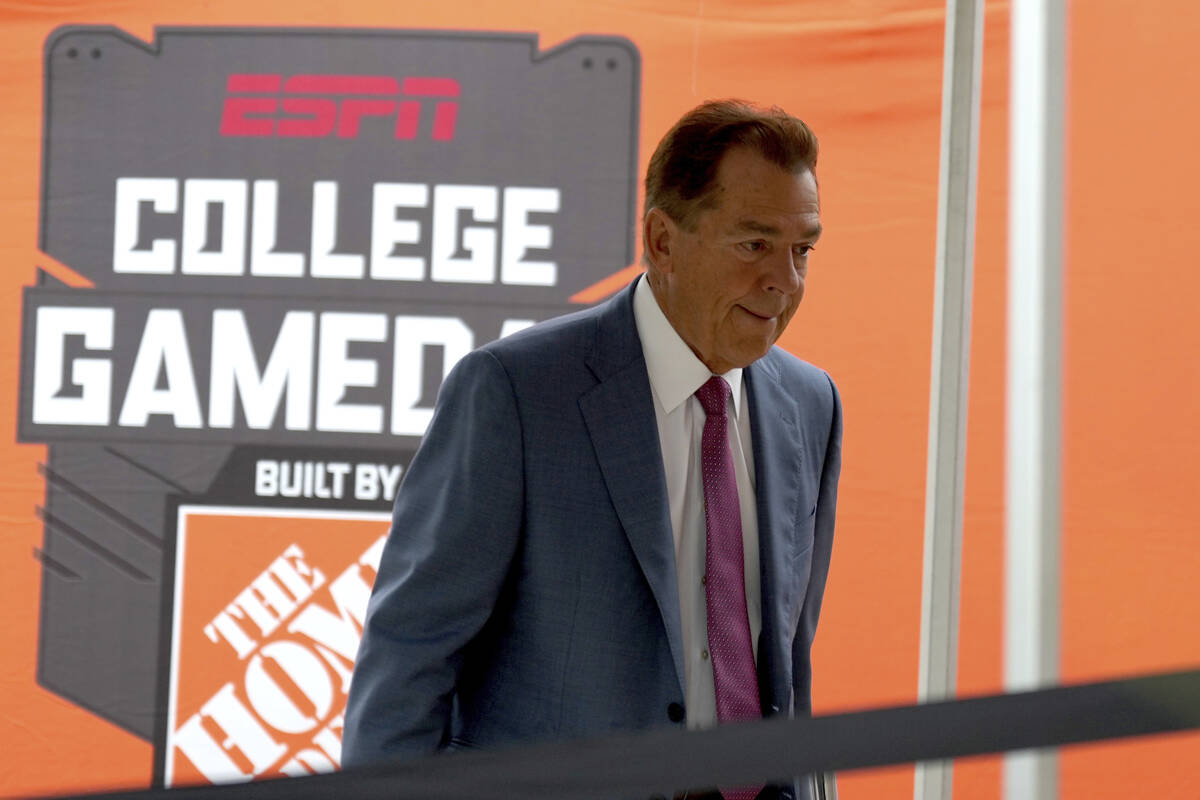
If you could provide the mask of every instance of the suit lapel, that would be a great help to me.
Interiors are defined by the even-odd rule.
[[[670,514],[651,390],[632,310],[632,286],[602,309],[597,318],[596,348],[587,361],[599,383],[578,401],[612,502],[661,612],[681,691],[685,690],[679,600]],[[781,386],[778,366],[771,352],[745,370],[754,454],[762,600],[762,632],[759,647],[760,685],[769,691],[763,702],[766,713],[789,713],[792,693],[791,623],[801,602],[799,577],[792,568],[798,546],[794,534],[798,511],[803,446],[796,402]]]
[[[774,713],[789,712],[792,678],[790,622],[799,603],[799,576],[790,568],[797,545],[794,538],[802,461],[796,402],[783,389],[776,364],[769,353],[744,371],[750,410],[755,471],[757,514],[759,531],[762,613],[759,667],[763,675],[759,685],[770,688],[770,698],[763,698],[764,711]]]
[[[598,316],[596,348],[587,361],[599,383],[579,399],[579,406],[593,444],[601,472],[618,517],[655,598],[663,620],[681,691],[685,688],[678,588],[668,500],[656,419],[651,390],[632,310],[632,287],[613,300]]]

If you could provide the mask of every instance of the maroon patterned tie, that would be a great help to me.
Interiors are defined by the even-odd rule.
[[[712,376],[695,394],[706,414],[701,448],[706,527],[706,558],[705,575],[708,646],[713,670],[717,716],[720,723],[761,718],[761,710],[746,599],[742,529],[736,479],[727,436],[727,400],[731,389],[722,377]],[[721,793],[726,800],[748,800],[758,794],[760,787],[722,788]]]

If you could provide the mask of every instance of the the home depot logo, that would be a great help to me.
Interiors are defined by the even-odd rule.
[[[387,515],[346,512],[262,512],[247,518],[248,510],[191,508],[181,509],[176,558],[175,616],[166,758],[163,773],[166,785],[250,780],[261,776],[298,775],[330,771],[340,766],[343,713],[369,595],[384,544]]]
[[[448,77],[396,77],[375,75],[295,75],[285,78],[280,74],[230,74],[220,127],[221,135],[230,137],[357,138],[362,130],[389,130],[396,140],[412,140],[425,133],[435,141],[448,141],[454,138],[458,112],[459,81]],[[422,117],[432,114],[432,124],[422,124]]]

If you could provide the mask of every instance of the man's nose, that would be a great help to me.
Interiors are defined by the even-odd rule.
[[[791,295],[800,289],[803,283],[804,273],[806,264],[804,256],[798,256],[789,248],[778,251],[769,258],[764,260],[766,269],[764,287],[769,291],[775,291],[785,295]]]

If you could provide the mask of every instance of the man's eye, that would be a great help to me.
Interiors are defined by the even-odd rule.
[[[751,252],[757,252],[763,250],[765,247],[765,243],[760,240],[742,242],[742,248]]]
[[[798,245],[793,247],[794,254],[798,256],[806,256],[815,250],[815,247],[808,245]]]

